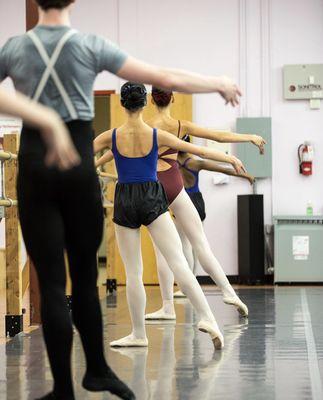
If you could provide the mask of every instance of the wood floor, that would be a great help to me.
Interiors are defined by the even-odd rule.
[[[212,286],[203,288],[225,337],[225,348],[221,351],[214,351],[210,338],[196,329],[198,318],[187,299],[176,300],[177,323],[150,323],[146,325],[149,342],[149,349],[126,349],[114,350],[109,347],[109,342],[129,333],[131,329],[124,288],[119,288],[116,296],[103,297],[102,304],[107,359],[112,367],[134,390],[138,400],[304,400],[322,400],[323,364],[323,287],[292,287],[238,288],[239,295],[248,305],[250,312],[249,319],[241,319],[234,308],[223,304],[221,294]],[[33,400],[51,389],[52,381],[40,329],[31,333],[18,336],[12,340],[0,345],[0,399],[15,400]],[[77,400],[107,400],[116,398],[106,394],[89,394],[80,387],[85,367],[85,362],[78,334],[74,333],[73,366]],[[147,287],[147,312],[152,312],[160,306],[159,287]]]

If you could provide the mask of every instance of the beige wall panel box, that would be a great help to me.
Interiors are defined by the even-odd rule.
[[[288,100],[302,100],[307,99],[309,100],[316,99],[314,100],[323,99],[323,64],[305,64],[303,65],[285,65],[283,70],[284,80],[284,98]]]

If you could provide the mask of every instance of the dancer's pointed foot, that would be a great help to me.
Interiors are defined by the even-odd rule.
[[[225,296],[223,298],[223,302],[226,304],[235,306],[240,315],[244,317],[248,317],[249,313],[247,305],[243,303],[237,295],[231,296],[233,297]]]
[[[147,337],[145,338],[135,338],[132,333],[131,335],[127,336],[117,340],[110,342],[110,346],[113,347],[147,347],[148,345],[148,341]]]
[[[83,380],[83,387],[87,390],[91,392],[100,392],[107,391],[115,395],[124,400],[135,400],[136,398],[134,393],[128,387],[125,383],[121,381],[113,371],[110,368],[106,375],[107,376],[99,377],[94,377],[86,374]]]
[[[173,296],[175,298],[186,298],[187,296],[180,290],[179,290],[175,292]]]
[[[217,321],[213,321],[201,320],[198,324],[198,328],[201,332],[208,333],[213,341],[214,347],[217,351],[218,350],[222,349],[224,346],[224,339],[222,334],[216,322]]]
[[[174,313],[167,313],[163,308],[153,313],[147,314],[145,316],[145,320],[176,320],[176,314]]]

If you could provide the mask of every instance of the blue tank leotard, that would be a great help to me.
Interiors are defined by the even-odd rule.
[[[124,184],[129,183],[157,182],[157,166],[158,154],[157,131],[156,129],[153,129],[153,142],[151,151],[145,156],[141,157],[135,157],[133,158],[121,155],[117,149],[116,136],[117,130],[114,128],[112,136],[112,150],[114,157],[118,174],[118,182]]]
[[[191,158],[187,158],[184,162],[185,163],[181,164],[179,163],[181,167],[188,171],[194,176],[195,180],[195,182],[193,186],[188,188],[185,188],[186,192],[190,194],[192,193],[196,193],[200,192],[199,185],[199,171],[197,171],[190,169],[187,165],[188,161],[192,159]]]

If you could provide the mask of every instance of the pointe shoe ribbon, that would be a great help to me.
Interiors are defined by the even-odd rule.
[[[225,304],[232,305],[236,307],[240,315],[244,317],[248,317],[249,311],[248,312],[248,307],[242,302],[238,296],[235,296],[231,297],[223,297],[223,301]]]
[[[145,316],[145,320],[176,320],[176,314],[170,314],[163,311],[165,310],[160,310],[153,313],[147,314]]]
[[[121,339],[110,342],[110,346],[113,347],[147,347],[148,345],[148,340],[147,338],[143,339],[139,339],[131,337],[132,336],[126,336],[128,337],[121,338]]]
[[[219,350],[223,348],[224,346],[224,338],[217,325],[216,322],[207,321],[205,320],[201,320],[198,324],[198,328],[201,332],[209,334],[213,342],[215,349]]]

